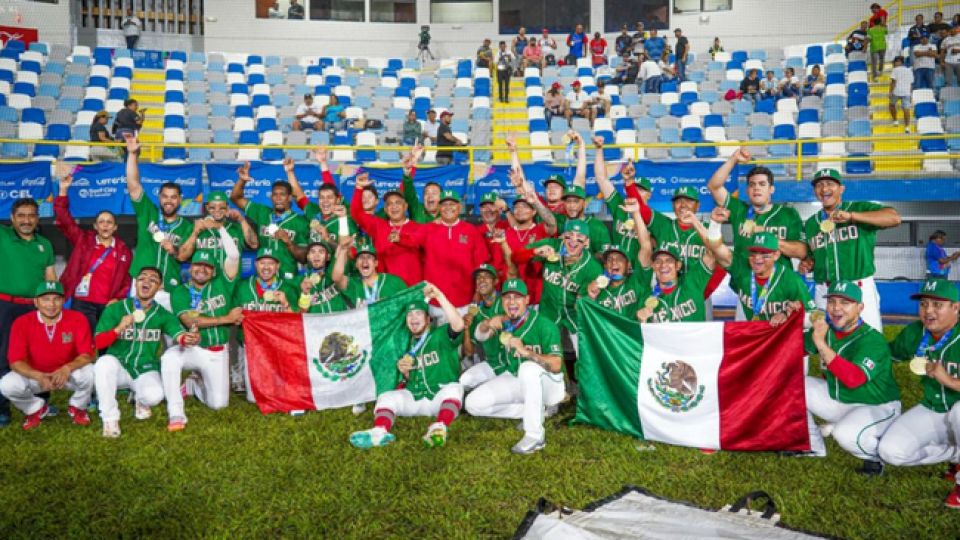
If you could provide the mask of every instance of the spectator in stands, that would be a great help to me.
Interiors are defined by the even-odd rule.
[[[609,81],[613,84],[621,85],[624,84],[632,84],[636,82],[637,77],[639,70],[639,64],[636,58],[631,55],[632,47],[623,51],[620,64],[615,69],[615,76]]]
[[[643,93],[660,93],[662,78],[662,71],[657,61],[645,53],[641,54],[641,60],[638,79],[643,81]]]
[[[335,94],[330,96],[330,99],[327,105],[323,107],[321,114],[323,121],[321,129],[334,130],[340,127],[346,116],[345,111],[345,107],[339,103],[338,97]]]
[[[775,77],[773,70],[768,70],[764,79],[760,80],[760,94],[762,98],[775,98],[779,97],[779,90],[780,84]]]
[[[867,32],[869,40],[871,74],[874,81],[878,79],[880,74],[884,68],[884,61],[886,46],[887,28],[885,24],[881,22],[870,27]]]
[[[465,146],[465,143],[454,136],[451,129],[451,125],[453,113],[449,111],[444,111],[440,117],[441,124],[438,129],[437,144],[438,147],[445,148],[460,146]],[[442,150],[437,152],[436,157],[437,163],[441,165],[447,165],[451,163],[453,159],[451,150]]]
[[[664,50],[660,57],[658,64],[662,74],[662,81],[673,81],[677,76],[676,68],[670,61],[670,55],[669,50]]]
[[[416,112],[411,109],[408,113],[405,121],[402,126],[401,142],[405,146],[413,146],[421,142],[423,138],[423,128],[416,116]]]
[[[605,89],[606,83],[603,81],[596,82],[597,90],[591,94],[591,106],[593,110],[592,114],[594,119],[600,116],[609,117],[610,108],[612,104],[612,99],[610,94],[606,93]]]
[[[483,44],[478,49],[476,55],[477,59],[476,60],[477,67],[481,67],[488,68],[492,67],[493,59],[493,52],[490,46],[492,41],[488,38],[483,40]]]
[[[718,52],[725,52],[719,37],[714,37],[713,43],[708,52],[711,56],[711,59],[715,59]]]
[[[141,35],[143,24],[135,14],[132,8],[128,8],[126,11],[126,16],[121,24],[126,42],[127,49],[135,49]]]
[[[275,1],[272,5],[268,7],[268,18],[273,19],[285,19],[284,15],[279,6],[279,2]]]
[[[438,130],[440,123],[437,118],[437,111],[431,108],[427,113],[427,119],[424,125],[423,136],[424,144],[430,144],[437,145],[437,140]]]
[[[543,69],[545,66],[545,61],[542,47],[537,39],[530,38],[523,52],[523,56],[521,64],[521,72],[528,67],[534,66]]]
[[[951,27],[943,18],[943,12],[936,12],[934,15],[934,20],[928,26],[928,30],[931,36],[931,42],[938,46],[942,38],[942,33],[949,31]]]
[[[906,133],[910,133],[910,122],[911,92],[914,79],[914,75],[912,71],[904,65],[904,58],[901,56],[896,56],[893,60],[893,69],[890,76],[890,82],[889,111],[892,118],[894,126],[898,126],[896,102],[900,101],[906,128]]]
[[[506,104],[509,100],[510,79],[514,69],[515,61],[515,57],[513,53],[507,49],[505,41],[500,41],[496,57],[496,69],[499,101]]]
[[[287,15],[288,19],[295,19],[302,20],[305,16],[304,7],[298,4],[296,0],[290,0],[290,4]]]
[[[754,105],[759,101],[760,95],[760,81],[758,77],[758,70],[752,68],[748,73],[747,77],[742,80],[740,85],[741,99],[750,100]]]
[[[950,24],[951,28],[955,28],[960,27],[960,13],[956,13],[951,20]]]
[[[554,82],[544,97],[545,118],[548,125],[550,125],[553,117],[558,116],[566,118],[566,101],[561,91],[562,87],[559,82]]]
[[[633,35],[632,43],[635,55],[639,56],[639,54],[646,51],[645,46],[645,41],[648,36],[643,23],[638,21],[635,26],[635,32]]]
[[[565,115],[568,121],[568,124],[572,126],[572,118],[575,116],[586,118],[592,126],[593,120],[593,111],[590,106],[591,101],[585,92],[582,91],[580,80],[575,80],[571,83],[572,91],[566,95],[566,100]]]
[[[147,109],[139,110],[139,105],[136,99],[129,98],[124,101],[124,108],[119,111],[114,119],[113,132],[115,139],[119,141],[125,141],[127,135],[135,137],[137,132],[141,129]]]
[[[819,65],[813,65],[811,72],[806,78],[803,85],[803,96],[815,96],[822,97],[825,87],[825,80]]]
[[[870,7],[871,15],[869,19],[869,23],[871,27],[875,25],[880,24],[886,26],[888,15],[887,11],[882,8],[879,3],[873,3]]]
[[[650,29],[650,36],[645,41],[644,45],[646,53],[651,58],[656,59],[660,59],[666,47],[666,43],[663,38],[658,36],[657,28]]]
[[[582,24],[577,24],[574,32],[568,35],[566,42],[569,48],[569,52],[567,60],[572,60],[572,62],[566,62],[576,66],[576,60],[586,56],[589,39],[585,32]]]
[[[323,122],[321,121],[322,109],[319,105],[314,104],[313,95],[308,93],[303,96],[304,102],[297,108],[292,126],[294,131],[299,131],[307,129],[319,130],[323,130]]]
[[[593,39],[589,43],[589,49],[590,49],[592,65],[595,67],[607,64],[606,56],[607,42],[602,36],[600,32],[595,32]]]
[[[544,60],[544,64],[552,66],[557,64],[557,51],[558,47],[555,39],[549,35],[549,32],[547,28],[543,28],[539,42]]]
[[[911,47],[911,53],[913,56],[914,84],[914,89],[934,89],[934,78],[936,67],[936,60],[938,56],[937,47],[929,42],[929,35],[921,35],[919,43]]]
[[[514,62],[513,69],[521,69],[520,61],[523,57],[527,44],[531,41],[526,35],[526,31],[525,27],[520,27],[517,36],[514,37],[511,44],[511,48],[513,55]]]
[[[791,66],[784,69],[784,77],[780,80],[779,89],[780,95],[783,97],[792,97],[800,99],[800,90],[799,81],[795,74],[795,70]]]
[[[110,136],[106,125],[108,121],[108,113],[104,110],[100,110],[95,116],[90,128],[89,138],[90,142],[103,142],[105,143],[114,142]],[[102,146],[92,146],[90,149],[90,157],[94,160],[114,160],[117,156],[113,148]]]
[[[955,27],[950,30],[950,35],[941,42],[940,50],[941,60],[943,66],[946,85],[955,86],[960,86],[960,27]]]
[[[855,29],[848,37],[846,43],[845,52],[848,58],[853,54],[855,55],[865,52],[867,45],[867,40],[868,21],[862,21],[859,28]]]
[[[946,239],[946,232],[942,230],[936,230],[929,238],[925,253],[926,265],[926,275],[927,279],[935,278],[944,279],[948,279],[952,262],[956,261],[960,256],[960,251],[956,251],[952,255],[948,255],[946,251],[943,247]]]
[[[621,34],[615,39],[615,50],[617,55],[622,56],[624,55],[624,51],[632,52],[633,44],[633,38],[629,33],[627,25],[623,24],[621,28]]]
[[[908,30],[908,37],[911,48],[912,47],[920,43],[923,36],[929,37],[929,30],[924,23],[924,17],[921,13],[915,16],[915,25]]]
[[[687,37],[682,35],[682,31],[680,28],[676,28],[674,32],[676,43],[674,51],[676,58],[675,66],[678,80],[682,82],[687,79],[685,73],[689,50],[689,41]]]

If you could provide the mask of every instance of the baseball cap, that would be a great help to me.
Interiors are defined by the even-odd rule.
[[[565,199],[569,197],[577,197],[581,199],[586,199],[585,191],[583,187],[575,185],[571,185],[566,187],[564,191],[563,198]]]
[[[279,262],[279,259],[273,248],[264,247],[257,250],[256,260],[263,258],[271,258]]]
[[[334,250],[331,244],[327,242],[323,241],[311,241],[307,246],[307,252],[314,246],[321,246],[326,250],[328,254],[333,254]]]
[[[955,285],[946,279],[928,279],[921,287],[919,291],[911,296],[911,299],[916,300],[927,297],[955,302],[960,301],[960,293]]]
[[[385,201],[390,196],[396,196],[404,198],[404,194],[400,191],[399,186],[392,189],[387,190],[383,195],[382,199]]]
[[[64,290],[62,284],[58,281],[46,281],[40,283],[37,287],[34,294],[35,297],[39,297],[48,294],[57,294],[64,297]]]
[[[459,194],[452,190],[443,190],[439,202],[441,203],[450,200],[460,203],[461,201]]]
[[[206,197],[206,202],[227,202],[228,198],[226,193],[222,191],[213,191],[208,193]]]
[[[679,186],[674,192],[671,200],[675,200],[678,198],[685,198],[700,202],[700,197],[699,193],[697,189],[691,186]]]
[[[558,89],[562,88],[562,85],[558,82],[554,82],[551,86],[551,88]]]
[[[441,118],[445,116],[453,116],[454,114],[454,113],[448,110],[444,110],[440,115]]]
[[[771,233],[765,232],[760,232],[753,235],[747,250],[751,252],[770,253],[779,251],[779,241],[778,237]]]
[[[486,272],[491,274],[495,279],[498,275],[496,268],[490,264],[484,263],[474,270],[472,274],[474,279],[478,273],[482,272]]]
[[[862,292],[859,286],[850,281],[839,281],[830,285],[826,297],[837,296],[842,297],[858,303],[862,302]]]
[[[422,311],[429,314],[429,310],[428,305],[424,300],[420,299],[409,302],[407,305],[405,312],[408,313],[414,311]]]
[[[589,237],[589,227],[586,222],[581,220],[576,219],[574,220],[570,220],[565,223],[563,232],[565,233],[572,232],[581,234]]]
[[[579,80],[574,80],[571,84],[572,87],[577,87],[581,86],[581,84]]]
[[[501,291],[501,295],[504,295],[512,293],[519,294],[524,296],[528,296],[528,289],[525,283],[519,279],[510,279],[504,283]]]
[[[638,187],[647,191],[652,191],[652,184],[648,177],[640,177],[639,179],[635,179],[636,184]]]
[[[617,252],[627,257],[627,252],[625,248],[621,245],[617,243],[607,244],[603,245],[601,252],[601,256],[605,259],[610,253]]]
[[[212,267],[216,266],[214,257],[209,251],[205,250],[197,250],[193,255],[191,260],[191,264],[204,264]]]
[[[816,185],[819,180],[824,179],[832,180],[842,185],[842,178],[841,174],[837,169],[829,168],[825,168],[819,170],[815,173],[811,182],[812,185]]]
[[[362,242],[356,245],[356,254],[358,258],[361,253],[368,253],[372,255],[376,256],[376,251],[372,243],[368,242]]]
[[[499,198],[497,193],[492,191],[486,193],[481,196],[480,201],[480,205],[487,204],[495,204]]]
[[[671,256],[677,261],[682,261],[681,254],[678,247],[675,243],[664,243],[655,248],[652,254],[652,258],[656,258],[657,255],[661,253],[665,253]]]
[[[566,180],[564,176],[560,174],[552,174],[542,181],[542,184],[545,188],[550,182],[559,184],[561,187],[566,188]]]

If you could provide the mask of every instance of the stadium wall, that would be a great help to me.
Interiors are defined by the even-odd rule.
[[[51,43],[66,44],[73,44],[75,39],[74,32],[73,18],[71,14],[71,0],[61,0],[57,3],[36,2],[20,0],[2,0],[0,4],[0,25],[6,26],[31,28],[38,29],[39,40]]]

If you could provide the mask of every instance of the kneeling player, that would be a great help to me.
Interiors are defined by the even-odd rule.
[[[503,347],[499,354],[508,368],[496,377],[482,384],[469,395],[465,406],[471,415],[501,418],[523,418],[524,437],[511,449],[516,454],[531,454],[545,447],[543,419],[545,408],[556,406],[565,396],[561,340],[558,327],[529,307],[528,289],[522,280],[512,279],[503,284],[502,295],[505,315],[495,316],[478,324],[475,336],[481,342],[490,340],[496,332]]]
[[[426,302],[416,301],[407,306],[406,325],[409,332],[408,351],[397,363],[397,368],[403,379],[402,388],[383,393],[378,397],[374,410],[374,428],[352,433],[349,440],[353,446],[365,449],[389,444],[396,438],[390,431],[397,416],[436,416],[436,421],[430,425],[423,439],[427,447],[442,447],[446,441],[448,427],[460,412],[463,396],[463,386],[457,381],[460,367],[458,350],[464,328],[463,320],[457,310],[436,286],[428,283],[423,289],[426,299],[437,299],[449,323],[434,329],[430,328],[429,308]]]
[[[466,390],[470,390],[506,371],[506,365],[501,362],[500,350],[502,346],[495,340],[490,340],[480,343],[475,343],[473,336],[478,325],[494,316],[503,314],[502,300],[497,290],[497,269],[489,264],[483,264],[473,273],[475,286],[475,303],[470,305],[464,319],[467,334],[463,341],[464,354],[468,359],[477,358],[476,362],[462,373],[459,380]]]
[[[806,376],[806,395],[811,448],[813,455],[826,456],[826,449],[821,432],[813,422],[813,415],[830,422],[822,428],[823,435],[831,435],[843,449],[864,461],[864,466],[857,471],[864,474],[875,475],[882,473],[883,467],[877,450],[880,439],[900,413],[899,389],[893,377],[890,352],[882,334],[860,318],[864,308],[861,290],[853,282],[841,281],[831,285],[827,295],[827,319],[816,319],[807,341],[807,353],[819,353],[824,379]]]

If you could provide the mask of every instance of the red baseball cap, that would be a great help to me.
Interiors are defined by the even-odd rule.
[[[558,89],[562,88],[561,84],[558,82],[554,82],[551,86],[551,88]]]
[[[441,118],[445,116],[452,116],[455,114],[449,111],[445,111],[440,114],[440,116]]]
[[[571,83],[571,86],[576,87],[582,86],[579,80],[576,80]]]

